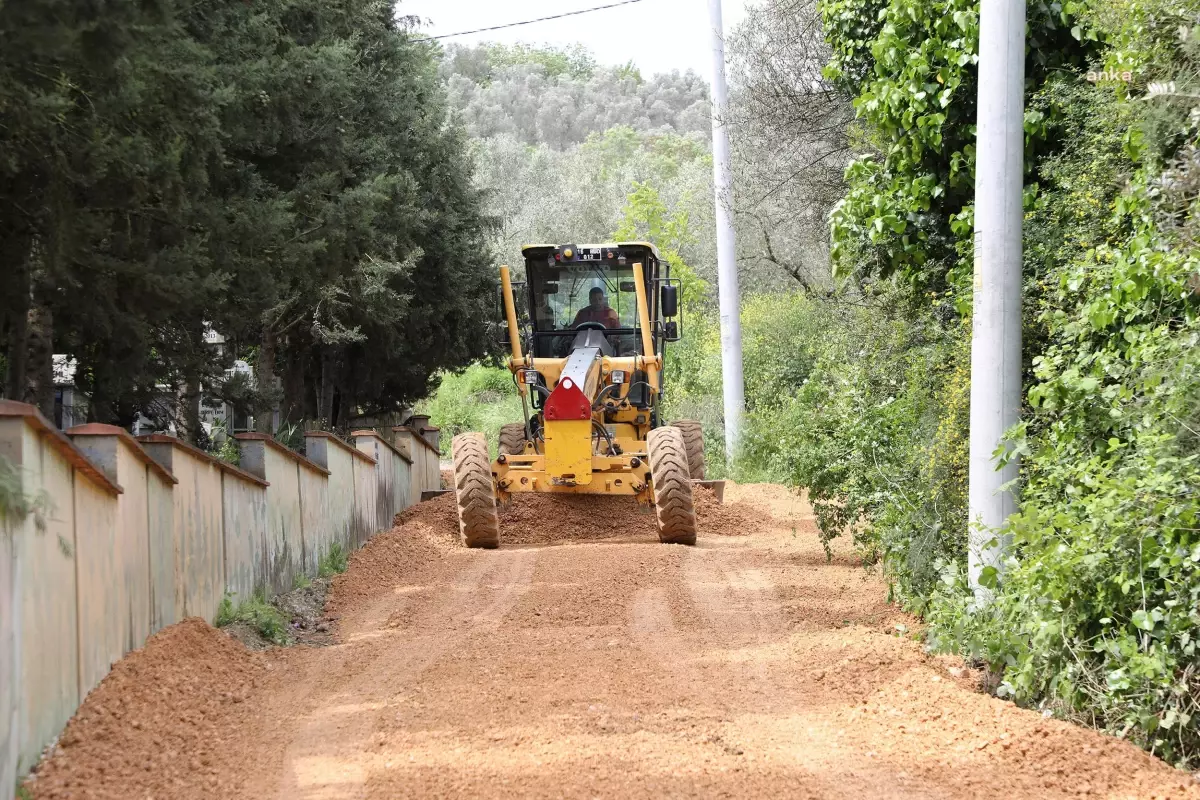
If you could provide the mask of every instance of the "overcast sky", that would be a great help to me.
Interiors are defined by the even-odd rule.
[[[520,42],[566,46],[578,43],[588,48],[602,64],[624,64],[631,60],[647,75],[691,68],[708,80],[711,70],[708,0],[642,0],[633,4],[560,19],[442,40],[470,44],[491,40],[508,44]],[[432,36],[510,23],[608,4],[617,0],[399,0],[399,12],[431,21],[422,30]],[[723,0],[723,23],[727,32],[743,19],[748,0]]]

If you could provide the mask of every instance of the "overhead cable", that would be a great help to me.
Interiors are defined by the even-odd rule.
[[[620,0],[622,1],[604,5],[528,20],[477,29],[424,37],[418,37],[414,41],[428,41],[499,30],[580,15],[602,10],[609,9],[641,2],[643,0]]]

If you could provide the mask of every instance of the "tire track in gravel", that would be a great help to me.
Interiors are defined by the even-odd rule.
[[[747,563],[742,549],[705,547],[691,550],[685,555],[682,573],[688,596],[701,617],[693,629],[704,645],[707,658],[718,659],[728,673],[730,683],[741,696],[741,708],[745,711],[763,711],[778,704],[773,689],[777,688],[777,679],[772,676],[771,663],[761,655],[788,634],[772,579],[760,567]]]
[[[704,663],[698,658],[694,644],[685,636],[676,623],[667,589],[663,585],[639,589],[634,596],[631,605],[630,633],[633,643],[646,653],[662,669],[676,677],[675,695],[694,704],[700,701],[713,674],[713,665]]]
[[[383,597],[364,615],[358,629],[342,632],[347,643],[340,652],[309,667],[313,677],[301,692],[317,698],[289,725],[295,732],[279,766],[277,798],[363,798],[373,758],[372,735],[379,718],[398,689],[414,681],[437,660],[472,636],[497,627],[529,584],[538,554],[535,550],[469,554],[450,558],[451,562],[470,561],[467,567],[438,589]]]

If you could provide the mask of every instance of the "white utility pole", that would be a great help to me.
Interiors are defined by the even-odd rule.
[[[733,222],[733,187],[729,137],[723,120],[728,108],[728,99],[721,0],[709,0],[713,65],[712,94],[712,120],[716,230],[717,236],[718,284],[721,338],[724,418],[727,459],[732,460],[740,442],[744,411],[744,390],[740,317],[740,301]]]
[[[986,567],[1000,568],[1008,542],[996,534],[1016,508],[1013,491],[1000,489],[1018,476],[1016,458],[998,471],[992,458],[1004,432],[1019,420],[1021,406],[1022,288],[1023,95],[1025,50],[1025,0],[982,0],[980,24],[972,341],[971,364],[969,480],[969,577],[978,602],[988,602],[992,593],[979,582]]]

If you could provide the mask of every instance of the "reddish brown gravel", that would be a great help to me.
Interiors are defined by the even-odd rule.
[[[35,798],[753,797],[810,798],[1200,798],[1199,784],[1127,743],[1024,710],[976,691],[974,678],[951,659],[930,657],[902,633],[916,624],[885,602],[885,588],[840,541],[827,562],[804,500],[776,486],[730,486],[723,507],[707,494],[697,499],[701,534],[696,548],[657,544],[652,517],[621,501],[523,497],[502,512],[502,549],[472,552],[458,546],[453,499],[445,495],[400,515],[397,528],[372,540],[333,584],[327,609],[338,644],[252,652],[196,619],[171,627],[125,659],[89,698],[28,787]]]

